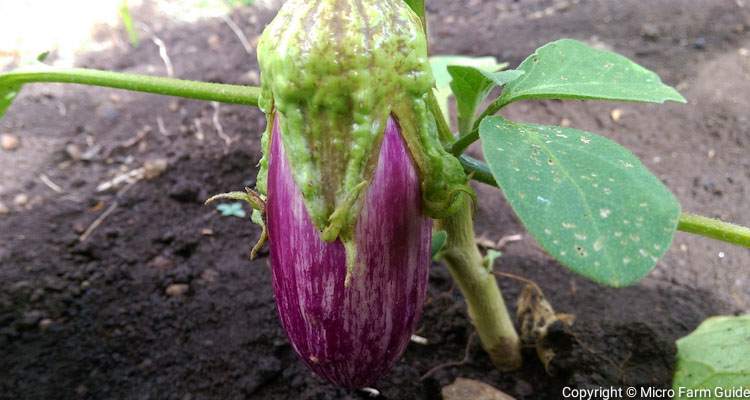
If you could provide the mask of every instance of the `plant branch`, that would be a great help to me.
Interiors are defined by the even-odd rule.
[[[5,73],[0,73],[0,86],[18,85],[41,82],[68,83],[97,86],[187,98],[253,106],[257,106],[261,88],[248,86],[201,82],[162,77],[77,68],[59,68],[47,66],[37,66],[17,70]]]
[[[702,216],[687,213],[683,213],[680,217],[677,230],[702,236],[737,245],[750,248],[750,228]],[[466,172],[471,175],[473,179],[491,186],[498,187],[498,186],[487,165],[480,161],[465,155],[461,155],[459,159]]]
[[[745,227],[702,216],[687,213],[683,213],[680,218],[677,229],[681,231],[691,233],[750,248],[750,228]]]
[[[472,143],[479,139],[479,127],[482,120],[486,117],[491,116],[498,112],[503,107],[508,104],[500,97],[489,106],[482,113],[476,120],[470,132],[457,139],[450,147],[450,153],[456,156],[460,156]]]
[[[458,158],[464,169],[471,177],[473,179],[479,182],[495,187],[499,187],[487,165],[480,161],[472,157],[465,155],[458,156]]]

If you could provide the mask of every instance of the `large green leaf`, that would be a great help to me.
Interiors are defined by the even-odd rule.
[[[713,317],[706,320],[691,334],[678,340],[677,345],[678,349],[676,371],[673,383],[676,399],[687,398],[709,399],[722,398],[742,398],[731,396],[718,397],[717,392],[724,393],[729,389],[740,388],[750,389],[750,315],[735,317],[731,316]],[[698,395],[702,389],[708,389],[709,395]]]
[[[501,98],[503,104],[522,99],[594,99],[650,102],[661,103],[668,100],[685,102],[684,98],[673,88],[662,83],[657,74],[616,53],[592,48],[579,41],[568,39],[562,39],[540,47],[517,68],[524,71],[526,75],[507,85]]]
[[[495,86],[502,86],[520,77],[525,72],[516,70],[512,70],[492,72],[469,66],[448,65],[447,69],[452,78],[450,85],[457,102],[457,108],[459,131],[462,135],[468,133],[471,129],[474,123],[477,108],[487,97]]]
[[[634,283],[647,274],[669,247],[680,215],[679,203],[661,181],[649,172],[631,152],[608,139],[586,132],[569,128],[516,123],[497,117],[487,117],[479,124],[484,154],[494,177],[511,205],[527,229],[548,253],[570,269],[597,282],[618,287]]]
[[[450,85],[452,78],[448,71],[448,66],[454,65],[472,66],[483,70],[495,72],[507,67],[508,63],[498,63],[494,57],[472,57],[449,55],[439,55],[430,57],[430,61],[436,87],[435,94],[441,109],[446,119],[449,119],[448,104],[448,99],[452,94]]]

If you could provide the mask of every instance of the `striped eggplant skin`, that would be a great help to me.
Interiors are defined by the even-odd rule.
[[[278,118],[274,118],[270,152],[266,214],[270,245],[273,286],[280,320],[294,349],[308,367],[331,383],[348,388],[359,388],[371,385],[392,367],[404,351],[417,324],[425,298],[431,257],[430,250],[432,220],[422,214],[420,180],[395,120],[388,118],[376,165],[357,220],[355,235],[357,263],[349,284],[345,285],[347,270],[345,249],[341,241],[325,242],[311,220],[299,189],[294,181],[281,139]]]

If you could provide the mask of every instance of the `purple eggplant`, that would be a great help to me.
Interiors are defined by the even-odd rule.
[[[312,370],[332,383],[349,388],[358,388],[372,384],[391,368],[404,351],[417,324],[425,297],[430,263],[431,219],[423,214],[419,174],[401,135],[399,125],[393,118],[389,118],[382,139],[375,169],[361,199],[361,209],[355,227],[354,241],[356,258],[355,267],[347,284],[347,254],[341,241],[325,242],[311,220],[300,190],[293,178],[290,162],[285,153],[278,117],[273,119],[267,186],[266,218],[269,237],[274,290],[278,312],[283,326],[295,351]]]

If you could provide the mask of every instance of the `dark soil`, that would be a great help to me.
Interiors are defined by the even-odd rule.
[[[228,148],[213,125],[214,106],[206,103],[80,87],[30,86],[0,123],[0,129],[20,135],[23,145],[16,153],[0,152],[0,199],[12,212],[0,216],[0,385],[1,399],[347,399],[368,398],[364,392],[340,390],[311,375],[295,356],[277,321],[266,258],[248,261],[248,249],[260,232],[245,219],[223,217],[201,202],[210,194],[253,185],[264,118],[258,110],[221,105],[219,122],[234,142]],[[607,45],[636,59],[681,89],[692,104],[659,106],[546,102],[513,106],[506,115],[522,120],[549,123],[567,120],[574,126],[605,134],[629,147],[673,189],[686,209],[749,225],[750,137],[747,118],[750,62],[745,46],[750,46],[748,10],[735,1],[699,0],[622,1],[436,1],[429,2],[433,52],[491,55],[515,65],[540,44],[563,36]],[[462,299],[443,265],[433,266],[429,298],[418,334],[428,339],[428,345],[411,344],[400,363],[376,386],[387,399],[440,399],[440,388],[458,377],[476,378],[521,399],[559,399],[562,387],[635,386],[670,387],[676,341],[710,315],[749,311],[750,252],[680,234],[668,255],[648,278],[636,286],[618,290],[602,287],[572,275],[545,255],[529,236],[506,247],[497,269],[537,281],[556,310],[578,316],[572,330],[554,329],[549,339],[557,353],[548,374],[529,348],[524,368],[511,374],[495,371],[475,340],[469,348],[469,363],[440,369],[424,380],[421,376],[437,365],[462,359],[472,330]],[[178,77],[257,85],[255,54],[247,54],[230,29],[219,19],[187,25],[165,24],[146,7],[134,12],[134,18],[149,22],[168,47]],[[156,46],[146,39],[137,50],[125,47],[81,57],[80,66],[164,74]],[[524,231],[500,194],[480,185],[479,232],[492,239]],[[156,158],[168,161],[167,171],[154,178],[139,181],[124,190],[96,192],[97,185]],[[274,12],[259,5],[235,11],[232,17],[253,41]],[[508,304],[512,306],[520,288],[516,281],[500,280]],[[78,239],[90,224],[109,209],[110,213],[85,242]],[[41,173],[60,186],[64,193],[56,193],[39,180]],[[609,115],[613,108],[621,109],[623,117],[615,122]],[[13,202],[19,192],[28,195],[29,202]]]

